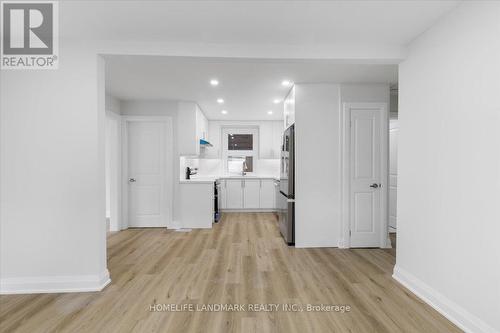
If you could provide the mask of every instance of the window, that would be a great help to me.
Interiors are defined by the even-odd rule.
[[[253,135],[251,134],[228,134],[228,144],[227,149],[230,150],[253,150]]]
[[[222,128],[222,144],[223,152],[222,152],[225,168],[225,172],[229,174],[240,174],[244,172],[250,173],[254,172],[254,162],[257,158],[258,150],[258,127],[242,127],[238,128]]]
[[[227,161],[227,165],[228,173],[254,172],[253,171],[253,156],[228,156]]]

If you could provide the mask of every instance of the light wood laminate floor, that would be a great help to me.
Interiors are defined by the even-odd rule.
[[[391,275],[395,260],[394,250],[366,249],[347,250],[335,249],[298,249],[286,246],[280,237],[274,213],[234,213],[224,215],[222,221],[210,230],[197,230],[187,233],[158,229],[131,229],[110,235],[108,239],[108,264],[113,282],[102,292],[86,293],[23,295],[0,296],[0,332],[246,332],[461,332],[455,326],[392,279]],[[293,304],[325,304],[350,305],[351,312],[253,312],[249,311],[239,312],[150,312],[150,304],[246,304],[256,303]]]

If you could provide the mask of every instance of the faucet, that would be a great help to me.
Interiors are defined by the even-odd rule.
[[[242,176],[245,176],[246,174],[246,172],[245,172],[247,169],[246,158],[243,162],[242,167]]]
[[[186,179],[189,180],[191,175],[196,175],[198,170],[198,168],[193,168],[187,167],[186,170]]]

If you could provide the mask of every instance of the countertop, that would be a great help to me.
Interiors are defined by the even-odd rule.
[[[190,180],[184,179],[180,179],[180,184],[204,184],[204,183],[208,184],[213,183],[217,180],[228,179],[269,179],[278,180],[279,178],[278,176],[268,175],[260,175],[247,175],[243,176],[239,175],[224,175],[202,176],[193,176]]]

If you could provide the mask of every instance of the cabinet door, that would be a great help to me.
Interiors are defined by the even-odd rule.
[[[259,155],[261,159],[269,159],[274,158],[273,153],[273,121],[264,121],[260,124],[259,131]]]
[[[226,207],[226,196],[227,198],[226,191],[226,182],[225,180],[221,180],[218,187],[218,199],[219,209],[225,209]]]
[[[294,88],[293,86],[288,95],[285,99],[284,104],[284,127],[287,128],[292,124],[295,123],[295,86]]]
[[[272,158],[277,159],[281,158],[281,153],[282,137],[284,132],[283,123],[282,121],[275,121],[277,122],[273,122],[273,131],[272,152]]]
[[[226,186],[226,209],[239,209],[243,208],[243,180],[225,180]]]
[[[261,180],[260,197],[260,208],[265,209],[274,209],[275,207],[275,190],[274,181],[270,179]]]
[[[208,137],[208,122],[205,116],[201,110],[197,107],[196,108],[196,132],[198,143],[200,138],[206,140]]]
[[[259,208],[260,204],[260,180],[246,180],[248,179],[244,180],[244,208],[252,209],[255,208]]]

